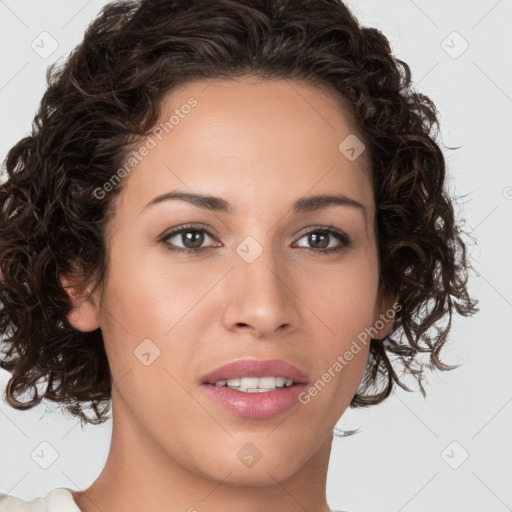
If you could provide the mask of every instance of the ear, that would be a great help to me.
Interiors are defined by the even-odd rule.
[[[394,324],[394,320],[397,313],[401,308],[400,304],[397,303],[397,295],[383,290],[379,295],[379,298],[376,305],[376,316],[375,314],[374,328],[379,332],[372,338],[381,340],[387,336],[392,329]]]
[[[77,285],[67,277],[60,275],[61,284],[68,294],[73,304],[72,310],[68,313],[67,318],[70,324],[78,330],[85,332],[89,332],[95,330],[100,327],[99,316],[99,303],[97,293],[91,294],[93,288],[93,284],[83,288]]]

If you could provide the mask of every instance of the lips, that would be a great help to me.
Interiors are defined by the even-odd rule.
[[[278,376],[293,380],[295,384],[306,384],[309,379],[307,374],[292,364],[284,360],[280,359],[261,360],[255,359],[243,359],[234,361],[217,368],[202,378],[202,384],[213,384],[218,381],[246,377],[259,377]]]
[[[289,387],[261,393],[247,393],[224,387],[218,387],[212,384],[201,384],[202,391],[216,404],[231,414],[240,417],[254,420],[256,419],[261,420],[275,418],[296,406],[299,402],[299,397],[306,389],[306,384],[295,384]]]
[[[261,360],[255,359],[242,359],[224,365],[214,370],[203,377],[200,388],[211,400],[228,412],[237,416],[249,419],[269,419],[277,417],[298,404],[300,395],[306,389],[309,378],[307,374],[292,364],[282,359]],[[293,384],[287,387],[278,387],[260,392],[255,392],[251,385],[252,392],[244,391],[224,386],[215,385],[216,382],[234,379],[271,377],[273,376],[292,380]]]

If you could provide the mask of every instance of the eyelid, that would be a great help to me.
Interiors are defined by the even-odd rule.
[[[309,226],[302,232],[298,235],[300,239],[305,235],[312,232],[321,231],[333,232],[341,237],[344,237],[348,241],[352,239],[347,233],[331,224],[325,225],[317,225]]]

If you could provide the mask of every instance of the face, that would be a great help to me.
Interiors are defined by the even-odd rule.
[[[357,159],[350,159],[338,147],[349,135],[357,134],[350,119],[334,95],[297,81],[242,79],[233,81],[194,82],[174,91],[164,100],[161,123],[174,119],[138,146],[139,159],[123,179],[108,234],[108,277],[94,307],[84,306],[69,319],[84,330],[101,327],[114,382],[113,399],[114,427],[137,435],[137,449],[156,452],[162,459],[205,477],[235,485],[265,485],[291,476],[323,454],[330,443],[332,430],[356,392],[367,362],[368,344],[357,341],[393,303],[378,293],[379,264],[374,229],[375,207],[366,150]],[[207,376],[220,366],[245,359],[251,360],[239,371],[251,377],[256,361],[283,360],[302,372],[301,384],[278,390],[253,393],[206,384]],[[172,192],[213,196],[221,200],[198,203],[176,198],[151,202],[155,197]],[[287,365],[262,369],[277,377],[290,375]],[[306,201],[320,195],[343,196],[341,201]],[[243,377],[230,370],[213,375],[215,379]],[[259,387],[273,386],[275,381],[260,379]],[[244,379],[231,385],[257,386]],[[388,322],[378,333],[383,337],[391,326]]]

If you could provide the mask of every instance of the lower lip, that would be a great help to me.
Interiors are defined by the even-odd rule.
[[[299,394],[306,389],[306,384],[297,384],[274,391],[264,392],[248,393],[239,391],[223,386],[216,386],[213,384],[202,384],[203,389],[219,404],[229,411],[239,416],[250,418],[270,418],[278,415],[292,408],[298,401]]]

